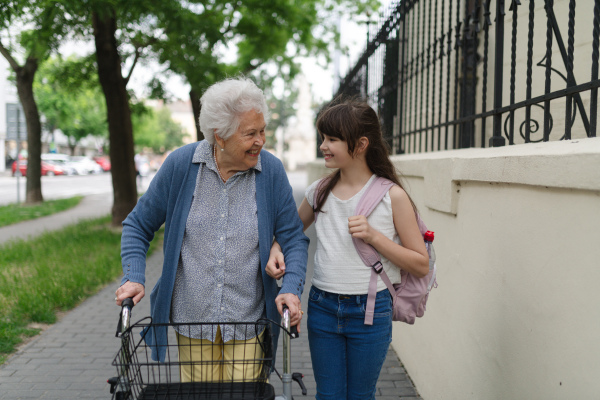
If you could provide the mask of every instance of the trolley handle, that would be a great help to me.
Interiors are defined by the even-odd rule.
[[[290,326],[290,312],[288,306],[285,304],[283,304],[283,314],[282,319],[284,328],[292,339],[300,337],[299,336],[299,334],[297,326],[298,325]]]
[[[122,307],[118,324],[116,333],[115,337],[120,337],[130,328],[131,311],[134,306],[133,298],[127,298],[122,301]]]

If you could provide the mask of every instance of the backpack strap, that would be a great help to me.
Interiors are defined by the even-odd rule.
[[[392,295],[396,292],[381,263],[381,259],[380,255],[374,247],[360,239],[356,238],[352,238],[353,243],[359,256],[366,265],[371,268],[371,275],[369,285],[365,317],[365,325],[373,325],[374,309],[377,291],[377,279],[380,275]],[[368,217],[374,209],[388,192],[394,184],[390,180],[380,177],[376,177],[361,198],[356,208],[355,215],[361,215]]]
[[[394,184],[394,183],[387,179],[379,177],[376,177],[361,198],[355,211],[355,215],[361,215],[368,217],[374,209],[379,203]],[[361,239],[356,238],[352,238],[352,240],[360,257],[366,265],[371,267],[376,270],[381,269],[382,271],[379,253],[370,245],[366,243]],[[379,267],[375,266],[379,263]]]

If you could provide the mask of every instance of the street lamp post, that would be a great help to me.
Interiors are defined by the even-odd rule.
[[[366,59],[365,68],[364,90],[365,92],[365,99],[369,99],[369,90],[368,92],[369,84],[369,58]],[[371,13],[367,11],[366,16],[366,30],[367,28],[366,37],[366,44],[365,51],[368,51],[369,46],[370,42],[370,31],[371,17]]]
[[[15,172],[17,188],[17,204],[20,204],[20,176],[21,178],[20,161],[21,146],[20,123],[20,107],[16,107],[16,124],[17,144],[17,148],[16,167]]]
[[[369,68],[369,59],[367,58],[365,66],[365,98],[368,99],[368,94]],[[367,28],[366,43],[366,47],[368,50],[370,39],[370,16],[371,15],[367,14],[367,19],[366,24]]]

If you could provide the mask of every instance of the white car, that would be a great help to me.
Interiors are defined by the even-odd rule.
[[[87,157],[83,156],[71,156],[70,159],[70,163],[78,169],[78,171],[80,170],[84,173],[77,173],[81,175],[86,174],[98,174],[103,172],[102,167],[97,163],[93,160]]]
[[[84,168],[79,165],[75,164],[70,161],[70,156],[65,154],[51,153],[41,154],[41,159],[54,165],[58,166],[63,169],[66,175],[85,175],[88,173],[86,168]]]

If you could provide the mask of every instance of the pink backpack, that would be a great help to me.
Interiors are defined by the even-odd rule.
[[[429,293],[432,287],[437,287],[435,263],[430,263],[430,271],[424,278],[417,278],[401,269],[401,284],[392,284],[381,263],[381,258],[375,248],[360,239],[353,238],[353,243],[360,257],[366,265],[371,268],[371,276],[369,286],[365,319],[365,324],[372,325],[374,312],[374,307],[377,290],[377,276],[381,277],[393,297],[393,321],[401,321],[413,325],[416,317],[423,317]],[[355,214],[368,217],[373,210],[394,184],[388,179],[376,177],[359,201]],[[428,230],[417,212],[416,217],[422,236]],[[316,187],[313,205],[316,203],[318,190],[324,184],[324,180]],[[317,214],[315,213],[315,223]]]

